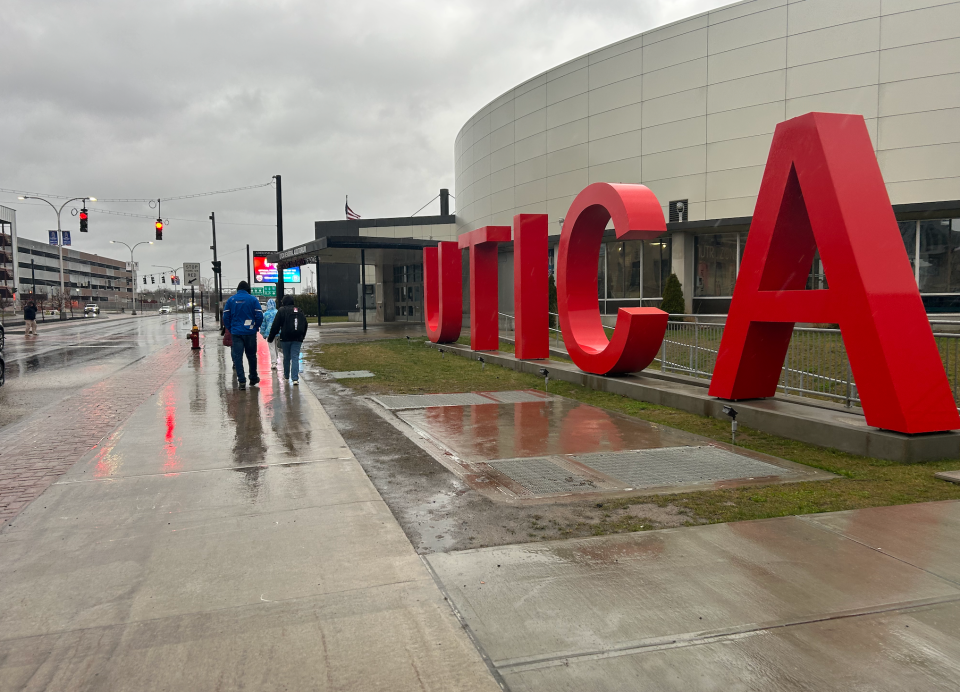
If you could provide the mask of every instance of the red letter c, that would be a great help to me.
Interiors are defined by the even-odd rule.
[[[597,288],[599,251],[604,230],[612,217],[617,240],[654,239],[667,231],[661,206],[655,195],[646,186],[594,183],[585,188],[574,200],[565,218],[559,246],[558,269],[558,307],[561,330],[570,357],[581,370],[596,374],[615,374],[640,371],[649,365],[656,356],[665,333],[669,314],[654,308],[619,308],[612,341],[607,339],[601,323]]]

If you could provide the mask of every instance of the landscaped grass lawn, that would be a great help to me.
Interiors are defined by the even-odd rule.
[[[597,505],[611,510],[634,504],[673,505],[688,513],[693,523],[711,523],[960,498],[960,486],[933,478],[935,472],[960,468],[960,460],[910,464],[902,464],[843,453],[741,427],[736,438],[739,446],[825,470],[842,477],[834,480],[608,500]],[[489,364],[482,371],[480,363],[450,354],[443,357],[433,348],[425,347],[420,339],[323,345],[321,354],[316,346],[308,351],[310,361],[332,371],[367,369],[377,375],[371,378],[341,381],[361,394],[404,394],[532,389],[542,389],[542,378]],[[550,381],[550,393],[725,442],[730,440],[730,423],[559,381]],[[649,528],[641,518],[619,516],[599,523],[593,530],[598,534]],[[501,350],[513,349],[504,345]]]

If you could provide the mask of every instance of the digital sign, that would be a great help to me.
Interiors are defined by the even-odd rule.
[[[253,271],[255,284],[274,284],[278,282],[277,264],[268,262],[265,256],[259,256],[256,252],[253,257]],[[300,267],[284,268],[284,283],[301,283],[301,272]]]

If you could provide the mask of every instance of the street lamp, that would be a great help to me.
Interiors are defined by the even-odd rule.
[[[133,254],[136,247],[143,244],[154,244],[153,241],[142,241],[136,244],[132,247],[123,241],[119,241],[111,240],[110,243],[115,244],[122,244],[130,250],[131,258],[131,269],[133,280],[133,309],[132,314],[136,315],[137,280],[136,271],[136,265],[134,261]]]
[[[42,197],[25,195],[17,198],[21,200],[34,199],[45,202],[54,210],[57,215],[57,242],[59,250],[60,278],[60,290],[61,300],[63,300],[65,295],[64,275],[62,234],[61,227],[61,214],[64,207],[71,202],[76,201],[88,201],[95,202],[98,200],[94,197],[78,197],[67,200],[58,208],[50,201]],[[60,307],[60,320],[65,319],[63,304]]]

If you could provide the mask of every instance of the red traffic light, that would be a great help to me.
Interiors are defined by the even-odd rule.
[[[159,218],[155,222],[156,234],[156,240],[162,240],[162,234],[164,225],[161,219]]]
[[[80,228],[80,232],[88,232],[88,213],[85,207],[79,212]]]
[[[81,211],[79,215],[80,220],[86,220],[88,219],[88,215],[86,211]]]

